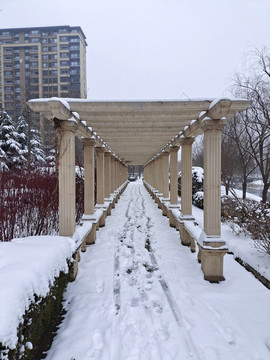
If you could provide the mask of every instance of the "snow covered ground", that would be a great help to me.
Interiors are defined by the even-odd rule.
[[[257,280],[229,255],[225,256],[224,274],[226,281],[214,285],[204,280],[202,272],[194,254],[180,244],[179,233],[174,229],[169,227],[168,219],[164,217],[141,183],[141,181],[129,184],[112,213],[107,219],[107,225],[98,231],[96,245],[88,246],[87,252],[82,254],[76,281],[68,285],[64,303],[67,313],[50,350],[47,355],[46,360],[183,360],[187,359],[214,360],[270,360],[270,292]]]

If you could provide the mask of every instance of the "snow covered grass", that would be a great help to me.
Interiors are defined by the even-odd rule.
[[[186,247],[181,246],[178,232],[169,226],[168,219],[162,216],[161,212],[139,181],[129,184],[112,213],[107,219],[107,225],[98,231],[96,244],[88,248],[86,253],[82,254],[78,276],[75,282],[68,285],[64,303],[67,313],[46,359],[51,360],[73,359],[80,360],[198,360],[265,360],[270,358],[270,332],[269,328],[270,312],[270,293],[266,288],[229,255],[225,256],[224,273],[226,280],[218,284],[212,284],[203,280],[203,274],[194,254]],[[225,224],[222,236],[237,243],[238,239]],[[196,220],[202,223],[202,211],[198,208],[194,213]]]

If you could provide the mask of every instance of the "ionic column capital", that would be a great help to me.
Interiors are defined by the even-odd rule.
[[[105,153],[105,148],[104,147],[100,147],[96,146],[95,148],[98,154],[99,153]]]
[[[81,141],[84,147],[89,146],[93,146],[91,147],[95,146],[96,142],[96,140],[91,138],[82,138]]]
[[[76,122],[72,121],[64,120],[60,120],[62,121],[57,122],[57,130],[60,131],[70,131],[75,133],[78,128],[78,124]],[[56,120],[55,123],[56,125]]]
[[[172,146],[174,147],[170,147],[169,151],[171,152],[169,153],[178,152],[179,150],[179,146]]]
[[[226,124],[226,119],[220,119],[214,120],[209,118],[205,118],[201,123],[201,128],[204,132],[210,130],[219,130],[221,131]]]
[[[188,137],[186,138],[181,138],[179,141],[180,146],[187,145],[192,145],[195,140],[195,138],[193,137]]]

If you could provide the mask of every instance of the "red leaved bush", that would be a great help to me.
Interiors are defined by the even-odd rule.
[[[9,241],[13,238],[34,235],[53,234],[58,231],[58,200],[57,177],[55,173],[49,168],[45,170],[39,170],[27,173],[23,171],[19,172],[11,171],[1,173],[0,204],[0,241]]]

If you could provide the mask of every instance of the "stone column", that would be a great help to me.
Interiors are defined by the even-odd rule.
[[[104,200],[105,191],[104,186],[104,156],[105,148],[101,147],[96,147],[97,161],[97,203],[96,207],[102,210],[103,214],[100,219],[98,228],[99,227],[101,227],[105,225],[105,214],[104,205],[105,207]]]
[[[225,120],[213,120],[209,119],[204,121],[201,127],[204,132],[204,230],[207,236],[221,236],[221,132],[226,122]]]
[[[169,220],[170,226],[179,229],[175,216],[173,215],[173,211],[179,209],[178,200],[178,153],[179,147],[175,146],[170,148],[170,199],[169,212],[168,210],[169,216]]]
[[[181,150],[181,214],[183,218],[188,219],[194,219],[192,215],[192,145],[194,141],[194,138],[186,138],[180,140]]]
[[[163,197],[167,200],[169,200],[169,152],[164,152],[162,156],[163,166]]]
[[[115,163],[114,158],[112,155],[110,158],[111,176],[111,180],[110,193],[113,194],[114,194],[115,188]]]
[[[164,171],[163,168],[163,164],[162,153],[157,159],[157,189],[158,191],[157,196],[157,200],[158,208],[162,209],[162,203],[161,199],[163,196],[163,189],[164,185],[163,183],[164,181],[163,176]]]
[[[119,170],[118,167],[118,159],[115,158],[114,161],[114,165],[115,171],[114,176],[115,174],[115,203],[119,202],[118,201],[118,186],[119,188],[118,181]]]
[[[85,221],[92,221],[92,228],[90,232],[86,237],[85,244],[88,245],[95,243],[96,237],[96,227],[95,204],[95,172],[94,147],[96,142],[95,139],[87,138],[83,138],[82,142],[84,150],[84,214],[82,219]]]
[[[179,147],[175,146],[170,148],[170,204],[176,206],[174,205],[178,205],[178,153]]]
[[[58,128],[59,156],[59,236],[73,236],[75,229],[76,205],[75,169],[75,133],[78,127],[77,123],[72,121],[60,121],[60,128]]]
[[[109,152],[105,152],[104,166],[105,186],[105,200],[110,201],[111,183],[111,162],[110,160],[111,156]]]
[[[213,120],[208,118],[203,120],[201,127],[204,132],[204,229],[205,237],[200,241],[198,259],[201,263],[201,267],[204,274],[204,279],[213,282],[218,282],[224,280],[223,271],[223,257],[227,252],[226,243],[220,238],[221,234],[221,157],[221,131],[227,120]]]
[[[115,192],[116,188],[115,181],[115,159],[112,155],[110,160],[111,164],[111,184],[110,191],[112,198],[112,208],[115,208]]]
[[[97,159],[97,204],[99,205],[103,205],[104,203],[104,196],[105,192],[104,189],[104,155],[105,149],[102,147],[96,147]]]
[[[94,151],[94,147],[96,142],[95,139],[85,138],[82,141],[84,152],[84,215],[94,215],[95,209],[95,176]]]
[[[163,199],[162,214],[165,216],[167,216],[167,205],[166,207],[167,201],[168,203],[170,199],[169,196],[169,152],[164,152],[162,156],[163,166]]]
[[[158,191],[158,179],[159,173],[158,169],[159,171],[158,166],[158,160],[159,159],[155,158],[154,163],[154,170],[153,174],[154,178],[153,181],[154,179],[154,187],[156,191],[157,194]]]
[[[158,158],[158,189],[159,191],[162,195],[163,197],[164,183],[164,176],[163,159],[163,154],[161,154]]]

